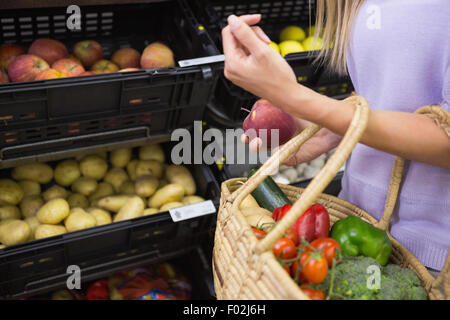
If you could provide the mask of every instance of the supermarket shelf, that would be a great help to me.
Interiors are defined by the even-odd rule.
[[[150,3],[163,2],[168,0],[75,0],[77,1],[69,0],[38,0],[40,1],[32,0],[2,0],[0,5],[0,9],[15,9],[34,8],[57,7],[66,7],[72,5],[84,6],[97,5],[108,5],[127,4],[146,3]]]

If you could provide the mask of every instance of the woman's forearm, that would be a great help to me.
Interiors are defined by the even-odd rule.
[[[399,156],[407,159],[426,163],[450,169],[450,140],[445,132],[426,116],[412,113],[378,110],[371,110],[368,126],[361,140],[362,143],[379,150]],[[282,106],[285,111],[295,116],[318,124],[341,136],[345,134],[353,116],[354,110],[353,106],[345,102],[324,96],[302,86],[297,86],[284,91],[284,96],[276,97],[276,101],[271,101],[277,105]]]

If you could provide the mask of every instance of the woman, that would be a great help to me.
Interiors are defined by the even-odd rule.
[[[334,71],[344,73],[348,71],[357,93],[367,99],[371,107],[369,124],[361,140],[347,162],[341,197],[379,218],[383,212],[388,183],[395,154],[411,161],[404,178],[396,209],[393,215],[391,233],[399,241],[430,269],[441,270],[450,245],[450,143],[449,134],[424,115],[412,114],[421,106],[440,103],[445,110],[449,111],[450,93],[450,38],[448,34],[448,18],[450,14],[450,3],[446,0],[393,0],[389,1],[371,0],[340,1],[330,0],[317,0],[316,36],[322,32],[325,49],[321,55]],[[294,73],[284,59],[266,44],[271,40],[256,26],[261,17],[257,14],[238,17],[233,15],[228,18],[228,26],[222,30],[225,59],[225,76],[234,83],[258,96],[266,99],[296,118],[300,130],[312,122],[324,126],[314,139],[300,148],[295,156],[287,162],[292,165],[311,160],[319,155],[336,147],[352,119],[353,107],[347,103],[321,95],[297,83]],[[262,142],[256,139],[250,142],[251,149],[256,150]]]

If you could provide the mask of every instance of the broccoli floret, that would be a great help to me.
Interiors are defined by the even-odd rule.
[[[418,278],[411,269],[402,268],[396,265],[390,264],[383,268],[375,259],[361,256],[355,257],[346,257],[336,264],[333,271],[329,270],[328,274],[324,282],[318,285],[312,286],[316,289],[321,289],[332,299],[361,300],[422,300],[427,299],[427,291],[422,287]],[[369,277],[373,276],[373,266],[378,267],[380,271],[380,286],[378,287],[368,284]],[[333,284],[331,287],[331,278],[334,277]]]

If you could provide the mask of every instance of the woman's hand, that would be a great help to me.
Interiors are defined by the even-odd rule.
[[[308,162],[320,156],[320,155],[333,149],[338,145],[342,138],[341,136],[335,134],[326,128],[322,128],[310,139],[303,144],[297,151],[297,152],[284,162],[285,165],[294,166],[304,162]],[[248,143],[251,152],[257,152],[262,151],[262,141],[260,138],[256,138],[249,141],[249,137],[244,134],[240,137],[243,143]],[[311,122],[297,118],[294,118],[299,132],[311,125]],[[279,147],[272,151],[275,152]]]
[[[225,58],[225,66],[224,73],[225,77],[237,85],[259,97],[264,98],[274,103],[282,101],[283,92],[286,92],[291,86],[298,86],[295,74],[285,59],[268,45],[270,41],[258,27],[250,27],[248,23],[248,17],[239,17],[232,15],[228,17],[228,26],[222,30],[223,46]]]

